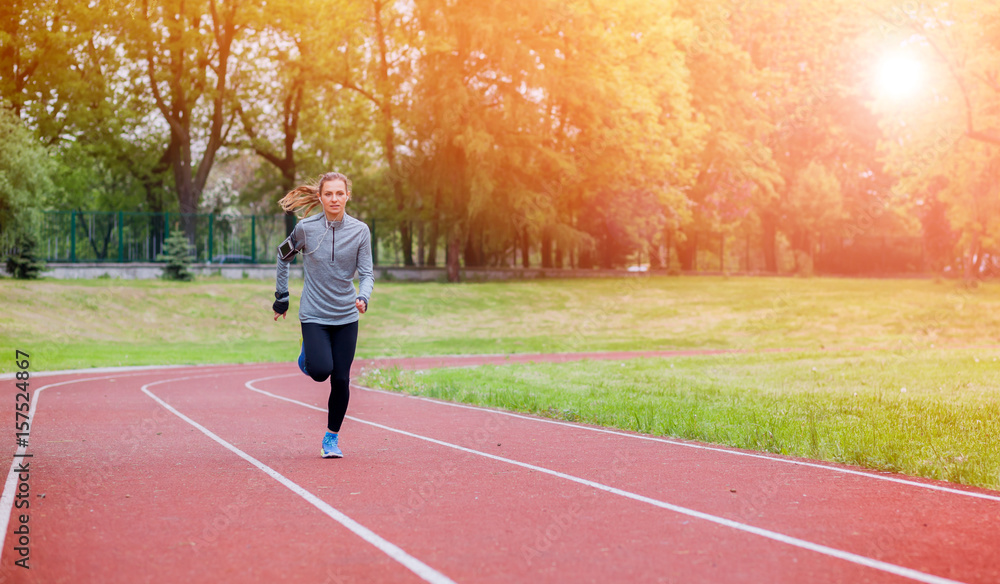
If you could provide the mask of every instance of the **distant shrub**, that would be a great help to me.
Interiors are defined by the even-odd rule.
[[[161,254],[158,259],[167,261],[162,277],[163,279],[177,281],[193,281],[193,274],[187,269],[191,262],[192,247],[184,233],[176,230],[165,242],[165,253]]]
[[[9,274],[18,279],[38,279],[45,266],[44,262],[37,257],[35,251],[37,244],[33,236],[23,231],[17,237],[15,241],[15,251],[7,257],[6,268]]]

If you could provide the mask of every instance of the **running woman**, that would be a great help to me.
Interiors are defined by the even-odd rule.
[[[323,211],[298,222],[290,235],[279,247],[275,299],[273,306],[274,318],[285,317],[289,306],[288,273],[290,260],[301,251],[305,275],[299,311],[303,341],[299,361],[300,368],[315,381],[320,382],[330,379],[331,391],[329,396],[327,430],[322,441],[322,457],[327,458],[343,458],[338,441],[349,400],[350,369],[355,355],[359,315],[367,311],[374,283],[370,232],[366,224],[345,213],[346,206],[351,197],[351,181],[343,174],[332,172],[321,176],[317,186],[300,186],[290,192],[278,202],[287,213],[305,209],[298,217],[304,218],[319,205]],[[352,283],[356,271],[359,278],[359,292]]]

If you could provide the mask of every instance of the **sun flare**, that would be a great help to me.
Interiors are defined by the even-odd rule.
[[[879,63],[876,75],[876,84],[879,95],[893,99],[901,99],[914,95],[920,88],[923,81],[923,67],[920,61],[905,55],[891,54],[883,57]]]

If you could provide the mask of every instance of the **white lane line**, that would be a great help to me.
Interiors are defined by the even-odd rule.
[[[313,494],[260,461],[244,452],[177,410],[148,390],[150,386],[189,379],[189,377],[159,381],[145,385],[140,389],[166,409],[197,429],[210,438],[256,467],[314,506],[322,512],[411,571],[423,580],[432,584],[455,584],[452,580],[407,553],[400,548],[344,514]]]
[[[780,463],[819,469],[853,475],[957,495],[1000,502],[1000,496],[968,491],[877,474],[815,463],[751,453],[656,437],[633,434],[612,430],[581,425],[568,422],[528,416],[493,408],[454,403],[441,400],[370,388],[352,383],[352,387],[370,392],[405,398],[415,399],[445,406],[493,413],[525,420],[569,427],[594,432],[614,435],[633,439],[657,442],[690,448],[765,460]]]
[[[24,455],[28,452],[26,447],[18,447],[13,458],[12,464],[5,481],[2,495],[0,495],[0,556],[5,548],[4,546],[16,492],[18,480],[17,468],[19,464],[26,461],[29,465],[33,457]],[[28,430],[28,442],[30,448],[31,430],[37,426],[35,416],[41,392],[48,388],[86,382],[140,376],[148,374],[149,369],[143,369],[148,373],[138,373],[101,376],[70,380],[49,384],[37,389],[33,390],[28,416],[31,423]]]
[[[40,371],[31,373],[31,378],[57,376],[62,375],[108,373],[142,371],[165,370],[175,370],[187,368],[206,367],[216,367],[221,368],[238,366],[244,369],[249,366],[267,366],[273,368],[274,364],[268,363],[256,363],[238,364],[234,363],[226,364],[221,364],[184,365],[138,366],[128,366],[95,368],[67,370]],[[16,372],[13,373],[0,373],[0,381],[4,380],[15,379]]]
[[[810,462],[704,445],[700,444],[588,426],[562,421],[524,415],[495,408],[456,403],[430,398],[371,388],[351,382],[351,387],[373,393],[378,393],[400,398],[421,400],[432,404],[497,414],[534,422],[550,424],[633,439],[655,442],[683,447],[775,462],[851,475],[967,497],[1000,502],[1000,496],[964,490],[927,483],[913,481],[892,476],[880,475],[862,471]],[[300,373],[293,373],[253,380],[253,382],[290,377],[297,377]]]
[[[557,471],[457,445],[350,416],[345,417],[350,420],[449,448],[547,474],[586,486],[681,514],[713,523],[789,545],[928,584],[962,584],[957,581],[944,578],[912,569],[852,553],[732,520],[676,505]],[[311,409],[326,412],[326,409],[272,393],[253,387],[252,383],[265,379],[254,379],[245,384],[248,389],[277,399],[297,404]]]

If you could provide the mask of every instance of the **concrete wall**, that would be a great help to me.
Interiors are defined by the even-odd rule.
[[[42,277],[61,279],[91,279],[101,277],[124,279],[156,279],[161,277],[164,265],[159,263],[48,263]],[[528,268],[470,268],[461,270],[461,280],[466,281],[488,281],[538,279],[542,278],[615,277],[650,275],[665,275],[667,272],[653,272],[639,273],[622,270],[583,270]],[[192,264],[189,269],[196,277],[219,276],[231,279],[251,279],[274,280],[276,264]],[[404,281],[443,282],[447,280],[447,272],[445,268],[376,267],[374,271],[377,280],[392,281]],[[302,265],[293,265],[290,269],[290,277],[302,279],[303,275]]]
[[[162,276],[164,264],[157,263],[48,263],[42,276],[58,279],[91,279],[101,277],[107,277],[119,279],[156,279]],[[221,276],[225,278],[236,279],[248,278],[253,279],[275,279],[275,264],[191,264],[188,269],[196,276]],[[302,278],[302,266],[291,266],[290,277]]]

